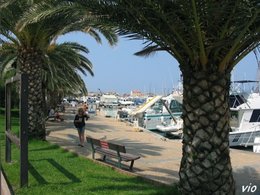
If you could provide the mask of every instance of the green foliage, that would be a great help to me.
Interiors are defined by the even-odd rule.
[[[11,112],[11,127],[12,132],[18,136],[19,136],[19,114],[20,114],[18,109],[12,109]],[[1,133],[3,133],[5,126],[5,119],[4,117],[5,113],[5,109],[1,107],[0,108],[0,123]]]
[[[4,107],[5,105],[5,89],[3,85],[0,85],[0,107]]]
[[[3,60],[4,62],[4,57],[2,48],[3,48],[1,44],[0,45],[0,107],[4,107],[5,105],[5,81],[15,75],[15,70],[14,72],[10,66],[12,64],[8,64],[7,66],[5,66]],[[12,84],[11,91],[12,98],[11,99],[11,104],[12,108],[18,108],[19,104],[18,86],[18,84],[16,83],[14,84]],[[7,61],[10,60],[8,57]]]
[[[67,2],[53,1],[30,1],[23,0],[19,1],[11,1],[2,8],[2,13],[0,19],[1,24],[0,39],[1,43],[0,48],[0,69],[3,76],[9,71],[14,69],[19,70],[21,66],[20,52],[28,48],[32,48],[41,52],[43,56],[45,64],[42,68],[44,70],[43,81],[43,88],[48,90],[57,92],[61,95],[74,95],[79,93],[86,94],[87,90],[84,82],[79,73],[80,72],[86,75],[86,71],[93,76],[92,63],[85,57],[89,50],[82,45],[75,43],[68,43],[56,44],[57,37],[72,31],[82,31],[94,38],[99,43],[101,43],[101,34],[106,38],[111,45],[117,44],[117,36],[114,31],[113,27],[100,20],[101,16],[94,15],[84,9],[74,12],[71,6],[72,4]]]
[[[50,91],[55,91],[56,94],[61,93],[65,95],[69,95],[68,93],[72,94],[76,94],[79,92],[87,94],[87,90],[85,84],[79,73],[80,71],[85,77],[88,73],[93,76],[94,74],[92,68],[92,63],[85,57],[88,52],[87,48],[79,44],[72,42],[65,42],[60,44],[51,44],[48,48],[46,54],[47,57],[45,65],[43,68],[45,70],[44,73],[43,80],[45,88]]]
[[[19,106],[19,96],[17,90],[17,85],[12,85],[11,90],[11,97],[12,95],[11,102],[11,107],[14,108],[18,108]],[[5,107],[5,84],[3,80],[4,79],[0,79],[0,107]]]
[[[91,1],[82,1],[82,3],[87,3],[82,6],[81,4],[74,3],[74,1],[60,0],[45,0],[35,4],[28,10],[18,24],[18,28],[22,29],[26,26],[30,24],[38,23],[44,21],[52,21],[54,25],[60,25],[64,27],[60,30],[60,34],[65,34],[72,31],[80,31],[84,32],[88,34],[92,37],[99,43],[101,43],[101,39],[100,34],[104,36],[110,45],[115,45],[118,40],[115,30],[114,26],[108,23],[102,19],[107,17],[107,16],[96,14],[89,10],[87,5],[93,4]],[[96,1],[93,5],[97,6]]]
[[[237,63],[260,43],[260,7],[259,0],[227,0],[223,1],[209,0],[176,0],[172,1],[148,0],[99,0],[100,6],[92,6],[94,12],[101,13],[109,15],[109,20],[119,27],[118,33],[131,39],[146,39],[144,50],[135,54],[146,56],[157,51],[164,50],[170,53],[180,64],[182,71],[199,71],[201,70],[211,72],[230,72]],[[83,5],[87,3],[81,0],[75,0]],[[98,9],[93,8],[98,7]]]

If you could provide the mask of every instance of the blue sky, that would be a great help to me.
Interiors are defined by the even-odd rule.
[[[135,52],[141,50],[144,45],[142,45],[143,41],[134,41],[123,38],[120,38],[118,44],[112,48],[104,39],[102,45],[98,44],[94,39],[81,33],[71,33],[67,35],[60,37],[58,41],[75,41],[87,47],[90,52],[87,56],[92,63],[95,76],[91,77],[89,74],[87,77],[83,77],[89,91],[98,91],[99,88],[103,92],[108,92],[115,91],[121,94],[126,93],[130,93],[131,90],[139,90],[143,92],[150,92],[158,94],[162,94],[169,93],[173,88],[177,86],[180,79],[180,71],[176,60],[166,52],[159,52],[149,57],[139,57],[133,55]],[[245,79],[255,79],[256,77],[257,63],[254,54],[251,53],[243,59],[236,67],[233,73],[232,79],[236,80]]]

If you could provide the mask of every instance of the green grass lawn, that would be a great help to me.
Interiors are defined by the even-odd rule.
[[[155,185],[152,183],[139,177],[131,176],[118,172],[109,167],[101,165],[90,160],[76,155],[59,148],[59,146],[51,144],[45,141],[41,141],[31,140],[29,143],[29,187],[19,188],[19,151],[14,145],[12,148],[12,163],[8,164],[4,162],[4,145],[5,145],[3,133],[4,129],[4,119],[3,115],[0,115],[1,143],[1,159],[3,168],[14,190],[15,194],[44,194],[48,195],[67,194],[85,194],[89,195],[94,194],[107,195],[114,194],[118,195],[147,194],[156,194],[160,195],[167,194],[178,194],[176,186]]]

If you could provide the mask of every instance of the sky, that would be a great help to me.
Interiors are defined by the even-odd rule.
[[[131,90],[139,90],[144,93],[152,92],[151,93],[167,95],[174,89],[178,87],[180,79],[180,72],[178,62],[170,55],[166,52],[160,52],[148,57],[143,57],[135,56],[134,53],[141,50],[144,46],[143,41],[129,40],[125,38],[119,38],[119,41],[116,46],[110,46],[105,39],[100,45],[91,37],[82,33],[74,32],[58,38],[58,42],[71,41],[77,42],[87,47],[90,52],[86,57],[93,63],[94,78],[89,74],[83,77],[89,92],[96,92],[100,89],[102,93],[111,92],[116,92],[120,94],[128,93],[129,94]],[[254,53],[252,52],[245,57],[235,68],[232,73],[232,80],[251,79],[256,80],[257,62]]]

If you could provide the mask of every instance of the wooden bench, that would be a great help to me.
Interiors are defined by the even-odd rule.
[[[140,156],[135,155],[127,153],[126,152],[125,146],[101,140],[95,139],[90,137],[86,137],[87,142],[91,144],[92,152],[92,158],[95,159],[95,153],[98,153],[102,155],[103,156],[102,160],[105,161],[106,157],[114,158],[118,159],[118,167],[121,168],[122,168],[121,160],[122,161],[128,162],[131,161],[131,163],[129,169],[130,170],[132,170],[133,169],[134,161],[140,158]]]

